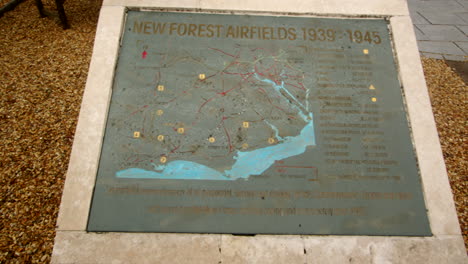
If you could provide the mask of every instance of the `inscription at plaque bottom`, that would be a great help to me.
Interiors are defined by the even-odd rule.
[[[327,18],[128,11],[123,33],[87,231],[182,232],[255,234],[413,235],[418,236],[431,236],[402,92],[393,56],[388,20],[380,19],[335,19]]]

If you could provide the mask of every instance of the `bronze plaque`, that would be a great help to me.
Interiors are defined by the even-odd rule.
[[[389,23],[383,19],[337,19],[327,18],[129,11],[125,22],[97,178],[87,231],[179,232],[258,234],[408,235],[423,236],[431,235],[421,188],[420,178],[404,102],[393,53]]]

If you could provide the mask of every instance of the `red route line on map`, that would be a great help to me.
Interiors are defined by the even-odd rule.
[[[145,130],[146,118],[146,114],[144,114],[143,121],[142,132],[143,136],[145,134]]]
[[[290,83],[286,83],[284,84],[289,85],[297,88],[305,91],[306,90],[303,86],[302,84],[302,87],[297,86]],[[301,84],[303,83],[298,83]]]
[[[224,121],[224,120],[228,119],[227,117],[223,116],[221,122],[222,125],[228,140],[229,148],[229,153],[231,153],[233,149],[233,146],[232,145],[230,136],[225,126]]]
[[[264,70],[261,72],[258,70],[257,65],[257,64],[254,65],[254,69],[256,74],[258,74],[262,76],[264,76],[266,75],[262,73],[269,73],[272,68],[276,66],[276,61],[274,64],[269,67],[269,68]],[[269,74],[268,75],[269,79],[270,78],[274,76],[275,75]]]
[[[275,165],[275,167],[280,168],[310,168],[315,169],[318,167],[310,166],[296,166],[280,165]]]
[[[290,69],[294,71],[297,71],[297,69],[292,68],[289,64],[285,64],[285,67]]]
[[[158,84],[159,84],[159,83],[161,79],[161,73],[159,69],[158,72],[158,73],[156,77],[155,83]],[[157,91],[156,93],[158,85],[157,84],[154,88],[154,96],[157,96]]]
[[[216,48],[210,48],[212,47],[208,48],[219,52],[220,52],[224,54],[235,58],[239,58],[239,55],[235,56],[226,52]]]
[[[148,107],[150,105],[144,105],[144,106],[135,111],[130,114],[131,115],[133,115],[143,110],[143,109]]]
[[[263,88],[260,87],[256,89],[261,91],[261,93],[265,94],[266,97],[270,104],[274,107],[280,110],[285,113],[287,113],[284,109],[278,106],[277,106],[274,104],[273,103],[270,98],[269,98],[267,93]],[[291,118],[294,119],[296,118]]]
[[[288,77],[289,78],[302,78],[302,76],[298,75],[293,76],[295,75],[291,75],[285,74],[284,76]]]
[[[209,102],[213,100],[215,97],[212,97],[208,99],[199,107],[198,112],[199,113],[201,113],[201,109]]]
[[[232,74],[239,75],[244,79],[241,82],[239,82],[237,86],[235,86],[228,90],[226,91],[216,93],[223,96],[224,96],[233,90],[237,88],[242,86],[242,83],[249,79],[254,73],[244,74],[237,73],[239,74],[233,73],[229,73]],[[242,76],[244,75],[248,75],[250,77],[245,78]]]
[[[178,147],[173,148],[170,152],[170,154],[176,153],[174,152],[181,147],[179,146],[181,145],[176,146]]]
[[[242,76],[246,75],[250,75],[255,74],[255,72],[243,73],[235,73],[227,72],[224,71],[220,73],[222,74],[237,75]]]

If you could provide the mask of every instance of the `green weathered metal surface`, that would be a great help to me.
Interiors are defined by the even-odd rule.
[[[129,11],[124,29],[88,227],[90,231],[244,233],[382,235],[409,235],[426,236],[431,234],[421,189],[420,179],[391,45],[388,21],[381,19],[346,19]]]

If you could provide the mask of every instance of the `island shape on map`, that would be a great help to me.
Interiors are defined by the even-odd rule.
[[[280,48],[236,47],[231,50],[224,50],[219,47],[206,47],[195,52],[181,49],[170,45],[161,46],[165,51],[155,50],[142,43],[139,52],[134,55],[137,61],[136,65],[152,65],[157,67],[140,68],[153,76],[152,85],[140,90],[140,102],[130,106],[117,103],[118,110],[144,123],[142,128],[135,127],[132,149],[136,151],[150,147],[154,156],[137,166],[125,167],[114,174],[119,178],[226,180],[247,179],[253,175],[260,175],[277,161],[304,153],[308,147],[315,147],[314,118],[309,106],[312,78],[306,74],[311,69],[303,69],[290,59],[300,52],[301,47],[291,47],[289,52]],[[116,126],[124,126],[125,121],[111,116],[110,121]],[[128,90],[117,87],[115,92],[128,93]]]

